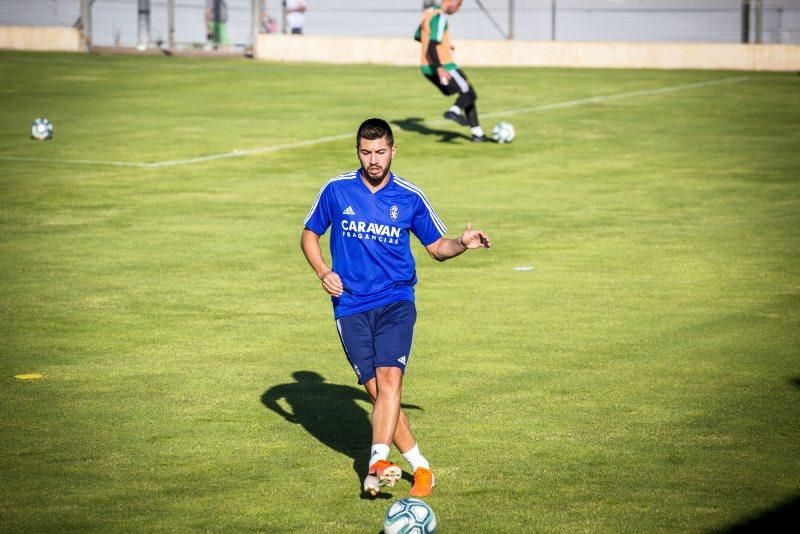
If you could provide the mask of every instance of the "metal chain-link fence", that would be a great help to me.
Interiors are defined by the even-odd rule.
[[[648,0],[463,0],[461,10],[451,18],[454,37],[464,39],[500,39],[581,41],[736,43],[742,41],[743,7],[746,3],[749,16],[748,42],[756,42],[758,22],[761,28],[761,43],[800,43],[800,0]],[[425,0],[308,0],[307,34],[321,35],[406,37],[414,32]]]
[[[733,43],[740,42],[800,44],[800,0],[464,0],[461,9],[451,20],[454,39],[518,39],[522,40]],[[207,17],[209,0],[82,0],[91,4],[91,41],[93,45],[131,47],[143,44],[141,6],[148,4],[148,46],[170,43],[169,9],[174,9],[172,41],[177,48],[244,50],[252,44],[254,31],[287,31],[286,10],[300,0],[224,0],[226,18],[218,36],[209,27]],[[301,18],[305,34],[330,36],[411,37],[416,29],[425,0],[303,0],[307,9]],[[72,26],[79,22],[81,0],[0,0],[0,25]]]
[[[79,18],[80,8],[80,0],[0,0],[0,26],[73,26]]]
[[[218,43],[214,43],[214,38],[209,36],[209,28],[207,22],[207,9],[212,20],[214,12],[213,6],[207,6],[207,0],[174,0],[174,41],[179,48],[207,48],[216,44],[233,48],[244,48],[252,44],[251,19],[251,0],[225,0],[225,9],[221,15],[224,19],[224,32]],[[139,16],[136,0],[94,0],[92,7],[93,44],[97,46],[121,46],[126,47],[139,45]],[[150,45],[169,43],[168,4],[167,0],[150,0],[149,5],[149,35]]]

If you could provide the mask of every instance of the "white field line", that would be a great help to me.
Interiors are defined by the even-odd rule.
[[[255,154],[274,152],[286,149],[307,146],[354,137],[355,133],[347,133],[269,146],[243,150],[236,150],[228,152],[190,158],[149,162],[132,162],[109,160],[70,159],[16,156],[0,156],[0,160],[34,162],[108,166],[141,168],[148,169],[185,165],[215,160],[242,157]]]
[[[122,167],[132,167],[139,168],[144,167],[148,164],[137,162],[133,162],[106,160],[73,159],[55,158],[33,157],[19,156],[0,156],[0,160],[9,161],[35,162],[50,163],[61,163],[66,164],[89,165],[113,166]]]
[[[591,97],[556,103],[489,113],[482,113],[480,117],[502,117],[574,107],[614,100],[618,100],[643,96],[649,96],[675,92],[717,85],[747,81],[750,77],[744,76],[739,76],[672,86],[653,89],[643,90]],[[448,119],[438,119],[435,123],[445,123]]]
[[[256,154],[280,151],[281,150],[299,147],[308,146],[344,139],[352,137],[355,142],[355,133],[343,134],[328,136],[276,145],[243,150],[236,150],[229,152],[191,158],[164,161],[141,164],[146,168],[157,168],[184,165],[215,160],[246,156]]]
[[[125,167],[153,169],[192,164],[280,151],[287,149],[310,146],[352,137],[354,133],[346,133],[315,138],[276,145],[239,150],[196,157],[152,162],[132,162],[108,160],[71,159],[13,156],[0,156],[0,160],[11,161],[20,161]],[[561,109],[616,100],[663,94],[725,84],[742,82],[751,79],[746,76],[737,76],[706,81],[665,87],[584,98],[549,104],[481,114],[482,117],[503,117]],[[425,124],[434,125],[449,122],[446,118],[425,122]]]

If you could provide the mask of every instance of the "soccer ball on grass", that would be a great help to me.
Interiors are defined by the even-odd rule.
[[[513,141],[515,137],[515,130],[512,124],[508,122],[502,121],[495,125],[492,131],[492,138],[498,143],[509,143]]]
[[[30,132],[31,138],[37,140],[47,140],[53,138],[53,125],[45,118],[36,118],[32,124]]]
[[[437,526],[437,519],[432,509],[422,500],[410,497],[407,497],[394,502],[387,511],[384,522],[384,534],[431,534],[436,532]]]

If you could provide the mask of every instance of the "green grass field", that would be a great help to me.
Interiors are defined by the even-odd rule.
[[[393,121],[399,151],[392,170],[422,187],[454,235],[469,222],[491,234],[494,248],[440,264],[430,260],[418,242],[417,332],[403,395],[414,430],[437,475],[438,487],[428,501],[439,516],[440,532],[697,532],[726,530],[798,510],[800,486],[800,77],[791,74],[667,71],[466,68],[480,95],[479,106],[489,128],[506,110],[519,135],[512,145],[472,145],[457,126],[439,120],[448,103],[412,68],[270,64],[241,60],[1,53],[0,63],[0,531],[286,531],[379,532],[389,499],[360,499],[360,471],[369,450],[369,408],[341,351],[327,299],[298,248],[302,221],[322,182],[358,165],[350,133],[369,115]],[[29,141],[27,131],[36,116],[47,116],[56,126],[52,142]],[[280,146],[278,150],[192,162],[191,158]],[[392,491],[392,499],[408,495],[406,479]],[[19,373],[42,373],[41,380],[16,380]]]

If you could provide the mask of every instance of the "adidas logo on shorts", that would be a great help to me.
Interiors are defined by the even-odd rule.
[[[396,360],[403,365],[406,365],[406,356],[403,356],[399,358]]]

